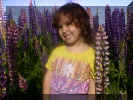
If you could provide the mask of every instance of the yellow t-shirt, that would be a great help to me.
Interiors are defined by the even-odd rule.
[[[94,75],[95,70],[94,72],[95,55],[95,50],[93,48],[89,47],[89,49],[82,53],[73,53],[68,51],[65,45],[61,45],[59,46],[54,49],[49,57],[49,58],[45,66],[48,70],[58,70],[59,73],[62,73],[62,75],[65,75],[72,78],[75,77],[79,77],[79,79],[83,78],[83,80],[84,80],[88,79],[88,75],[92,75],[91,76],[94,80],[95,73]]]

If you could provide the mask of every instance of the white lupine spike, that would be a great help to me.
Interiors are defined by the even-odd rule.
[[[102,50],[102,47],[100,45],[99,49]]]
[[[97,40],[101,40],[101,37],[96,37]]]
[[[100,80],[101,80],[101,77],[99,76],[95,79]]]
[[[105,45],[109,45],[109,42],[108,41],[104,41],[104,42]]]
[[[102,93],[97,91],[96,94],[102,94]]]
[[[101,71],[97,71],[96,73],[98,76],[101,75]]]
[[[107,55],[111,55],[110,54],[108,51],[104,53]]]
[[[109,64],[109,59],[108,55],[111,53],[108,52],[109,46],[109,42],[107,41],[108,37],[106,34],[106,32],[104,32],[104,30],[102,26],[99,26],[99,29],[100,33],[97,33],[96,38],[96,71],[97,69],[96,76],[97,74],[96,82],[97,86],[96,84],[96,93],[101,93],[99,94],[103,93],[104,90],[103,85],[104,84],[107,85],[108,82],[106,81],[110,80],[108,78],[108,74],[107,76],[109,69],[108,67],[105,66],[110,65]],[[102,67],[103,67],[103,71],[104,71],[103,73],[101,72],[100,71]],[[101,88],[100,92],[97,87],[100,86]],[[103,81],[103,76],[105,78]],[[102,66],[100,65],[104,65],[105,67]],[[101,84],[102,82],[103,82],[103,84]]]
[[[107,76],[105,79],[105,82],[109,82],[109,78]]]
[[[100,59],[101,58],[96,57],[96,63],[95,61],[96,65],[100,66],[101,62],[102,63]]]
[[[106,85],[107,86],[111,83],[107,82]]]
[[[108,75],[106,74],[110,73],[108,71],[104,71],[104,74]]]
[[[109,82],[108,82],[104,84],[104,88],[107,88],[109,86]]]
[[[104,74],[104,77],[107,77],[108,73],[109,72],[104,72],[103,76]]]
[[[102,25],[99,25],[98,27],[98,31],[102,33],[104,32],[104,27],[103,29]]]
[[[107,88],[109,84],[110,83],[105,83],[104,86],[104,88]]]
[[[104,49],[107,50],[109,49],[109,46],[105,46]]]
[[[96,49],[97,50],[101,50],[103,48],[101,46],[97,46]]]
[[[98,56],[95,58],[98,60],[101,58]]]
[[[102,79],[100,80],[96,80],[96,84],[97,83],[101,84],[102,83]]]
[[[96,50],[100,50],[99,47],[96,47]]]
[[[96,88],[96,94],[102,94],[103,89],[101,88]]]
[[[106,32],[102,32],[104,33],[101,35],[105,36],[106,34]]]
[[[108,39],[108,38],[107,34],[106,36],[103,36],[103,39]]]
[[[99,64],[101,63],[100,60],[96,59],[96,63]],[[100,58],[99,55],[98,57]],[[97,58],[97,57],[96,56],[96,58]]]
[[[96,70],[100,70],[100,66],[96,66]]]
[[[101,44],[100,41],[96,41],[96,45],[100,45]]]
[[[96,33],[96,36],[100,36],[100,33]]]
[[[107,65],[110,63],[106,61],[106,62],[103,63]]]
[[[104,59],[107,61],[109,61],[109,57],[106,56]]]
[[[102,51],[102,55],[104,56],[105,55],[105,51]]]
[[[96,84],[97,86],[97,88],[103,89],[102,84],[101,86],[101,82],[100,84]]]
[[[103,66],[104,65],[105,66],[109,65],[109,62],[104,62]]]
[[[104,85],[108,85],[109,83],[109,81],[104,81]]]
[[[101,64],[101,62],[97,60],[96,59],[96,64],[99,65]]]
[[[104,84],[104,88],[106,88],[108,86],[109,82],[105,83]]]
[[[105,69],[105,71],[109,71],[109,67],[103,68]]]
[[[96,73],[97,74],[101,73],[102,72],[98,70]]]
[[[96,51],[96,54],[99,55],[100,55],[100,51]]]
[[[101,46],[97,46],[96,49],[97,50],[102,50],[102,47]]]

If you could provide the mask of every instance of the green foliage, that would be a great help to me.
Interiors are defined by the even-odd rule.
[[[127,94],[127,83],[128,79],[126,69],[126,65],[124,61],[125,61],[124,56],[123,56],[125,51],[124,50],[125,45],[124,43],[126,42],[121,42],[120,49],[119,57],[118,61],[116,61],[113,59],[110,60],[109,71],[110,71],[109,74],[110,84],[108,88],[105,89],[107,90],[105,90],[107,94]]]
[[[41,93],[42,89],[42,83],[43,73],[44,75],[43,70],[43,68],[42,63],[40,59],[43,53],[46,53],[46,55],[49,55],[52,49],[52,45],[50,33],[48,34],[46,34],[46,36],[41,35],[37,37],[38,36],[30,36],[28,41],[27,43],[28,47],[26,49],[25,44],[24,38],[22,38],[19,40],[18,47],[17,65],[18,67],[17,69],[20,74],[26,79],[28,84],[28,88],[27,93],[30,94],[34,94],[39,95]],[[37,44],[38,48],[35,47],[35,44],[37,40],[39,44],[38,45]]]

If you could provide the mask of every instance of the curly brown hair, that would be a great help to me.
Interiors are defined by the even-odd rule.
[[[59,27],[59,23],[61,18],[61,15],[67,16],[69,18],[70,22],[75,24],[77,27],[81,29],[81,32],[86,43],[90,44],[91,43],[92,45],[92,38],[91,31],[92,33],[90,25],[89,16],[86,11],[83,7],[76,3],[68,3],[58,9],[53,16],[53,23],[52,23],[54,28],[58,31]]]

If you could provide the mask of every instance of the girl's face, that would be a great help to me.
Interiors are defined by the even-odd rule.
[[[62,39],[66,44],[67,45],[71,45],[71,46],[76,44],[82,41],[83,39],[81,35],[81,31],[80,28],[78,28],[72,21],[71,23],[68,16],[61,15],[59,23],[59,27],[58,30],[59,34]]]

